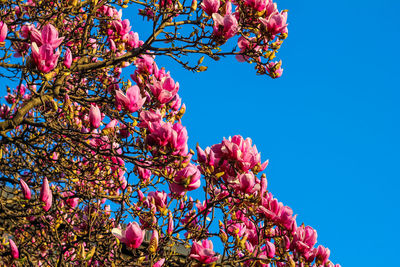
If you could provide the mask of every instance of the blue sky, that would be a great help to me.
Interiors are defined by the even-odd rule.
[[[400,24],[398,17],[400,2],[396,1],[294,1],[283,0],[277,1],[279,9],[289,9],[289,35],[278,55],[283,61],[284,74],[280,79],[274,80],[256,75],[252,65],[237,62],[234,58],[223,59],[218,62],[205,61],[209,67],[208,72],[192,74],[167,60],[157,60],[160,66],[164,65],[181,85],[180,94],[188,108],[183,121],[188,129],[191,148],[198,142],[203,148],[219,142],[222,138],[238,134],[252,138],[263,158],[271,161],[266,171],[270,190],[279,200],[293,208],[299,221],[318,229],[318,242],[331,249],[331,260],[344,266],[396,266],[399,247],[399,195],[400,128],[399,124],[400,106],[399,68],[397,64],[400,60],[399,46],[400,36]],[[140,21],[133,14],[129,14],[135,31],[144,39],[146,35]]]

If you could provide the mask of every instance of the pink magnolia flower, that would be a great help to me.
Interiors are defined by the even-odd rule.
[[[247,50],[251,50],[258,51],[262,48],[260,46],[256,46],[257,41],[255,37],[250,38],[246,38],[242,36],[238,39],[238,46],[240,49],[239,53],[242,53],[246,51]],[[236,59],[240,62],[244,62],[244,61],[248,60],[248,56],[238,55],[236,55]]]
[[[276,4],[273,3],[272,0],[246,0],[245,3],[248,7],[249,6],[258,11],[266,11],[267,15],[271,14],[273,10],[274,11],[276,8]],[[274,8],[275,6],[275,9]]]
[[[64,39],[64,37],[59,38],[58,36],[59,34],[57,29],[51,24],[46,24],[42,29],[39,35],[39,31],[33,26],[26,29],[30,31],[31,37],[31,41],[35,43],[39,46],[45,45],[45,44],[49,45],[54,49],[55,49],[60,46],[60,45]]]
[[[302,253],[305,253],[311,250],[316,243],[317,241],[317,233],[312,227],[303,225],[299,227],[298,227],[295,234],[293,239],[292,244],[296,249],[297,250]]]
[[[220,0],[204,0],[201,5],[201,7],[206,14],[210,16],[214,13],[217,13],[219,9],[220,5]]]
[[[146,100],[146,97],[142,98],[140,91],[140,88],[136,85],[129,87],[125,96],[121,90],[117,90],[116,93],[116,99],[117,105],[123,105],[125,109],[132,113],[138,110],[142,107]]]
[[[162,116],[160,111],[158,110],[155,111],[151,110],[142,110],[139,115],[140,121],[141,121],[138,126],[141,127],[148,128],[152,132],[155,127],[153,126],[158,126],[161,124]]]
[[[37,44],[40,43],[41,45],[41,34],[39,30],[33,25],[29,23],[26,24],[22,26],[20,31],[22,37],[26,38],[30,37],[31,42],[36,42]],[[32,36],[33,35],[35,36]]]
[[[157,191],[155,192],[151,192],[148,194],[148,198],[146,202],[148,206],[151,206],[151,204],[155,205],[160,212],[162,212],[166,209],[167,205],[167,193],[166,195],[165,191],[159,192],[161,191]]]
[[[173,217],[171,211],[169,211],[168,216],[168,221],[167,234],[170,235],[173,233],[174,228],[174,224]]]
[[[282,13],[275,12],[270,15],[267,19],[263,18],[260,18],[260,20],[265,26],[267,30],[271,35],[275,35],[284,32],[284,31],[288,24],[287,23],[287,12],[285,11],[280,12]]]
[[[185,127],[180,123],[178,122],[174,124],[172,128],[176,133],[176,135],[173,135],[172,144],[175,150],[180,152],[181,155],[185,155],[187,153],[188,149],[187,140],[188,142],[188,135],[186,127]]]
[[[121,37],[130,32],[131,29],[130,22],[128,19],[126,19],[122,21],[116,20],[115,20],[111,23],[114,27],[116,31]]]
[[[273,258],[275,255],[275,245],[272,243],[268,241],[267,241],[265,249],[266,249],[266,253],[268,258]]]
[[[261,200],[261,204],[258,208],[258,212],[262,213],[265,217],[271,220],[277,221],[280,217],[284,208],[283,204],[273,197],[271,193],[267,193],[264,197],[262,196]]]
[[[211,149],[215,154],[215,162],[220,162],[220,168],[225,172],[230,173],[231,177],[235,175],[235,173],[232,173],[232,169],[231,164],[234,164],[234,167],[239,169],[244,172],[252,169],[258,165],[262,171],[267,166],[267,162],[261,163],[261,156],[257,149],[255,145],[252,145],[252,140],[249,138],[243,139],[243,137],[237,135],[230,138],[228,140],[224,139],[220,144],[213,145]],[[210,155],[210,162],[211,160],[211,153]]]
[[[162,124],[154,125],[153,129],[149,129],[153,132],[147,136],[147,143],[152,147],[157,147],[155,146],[162,147],[166,147],[171,141],[174,135],[176,136],[176,132],[172,129],[172,125],[169,123],[164,123]]]
[[[150,179],[152,174],[151,170],[139,167],[138,168],[138,175],[140,179],[141,179],[143,183],[148,184],[146,183],[150,182]]]
[[[144,238],[145,232],[145,231],[141,229],[138,223],[134,222],[133,223],[129,223],[126,229],[122,230],[118,228],[113,228],[112,230],[112,234],[117,237],[120,241],[124,243],[130,248],[138,248],[142,243]]]
[[[143,43],[144,42],[139,40],[139,36],[137,32],[130,32],[129,34],[125,34],[123,38],[123,40],[127,45],[129,49],[136,48],[140,47]]]
[[[179,89],[179,83],[177,82],[175,83],[173,79],[168,76],[163,78],[159,81],[154,78],[153,80],[153,84],[150,88],[154,96],[158,99],[161,104],[164,104],[170,101],[174,98],[177,93]]]
[[[172,127],[171,123],[160,122],[156,123],[149,124],[149,127],[151,134],[148,135],[146,140],[147,144],[153,153],[157,153],[161,150],[165,152],[169,151],[176,155],[187,155],[188,150],[187,141],[188,137],[186,128],[179,123],[175,123]]]
[[[219,255],[215,255],[217,254],[213,251],[213,244],[211,240],[204,240],[201,242],[193,242],[190,253],[189,257],[193,258],[204,264],[209,264],[218,260],[219,259]]]
[[[2,21],[0,21],[0,42],[4,42],[7,36],[8,30],[7,24]]]
[[[173,183],[170,184],[170,187],[171,191],[179,195],[180,195],[187,191],[191,191],[196,189],[200,187],[201,182],[200,179],[201,175],[199,170],[195,165],[191,164],[190,164],[183,169],[177,172],[174,178],[173,179]]]
[[[253,173],[251,172],[246,173],[240,174],[238,178],[230,182],[233,182],[233,188],[247,194],[250,194],[260,189],[260,185],[258,184],[256,184],[256,179]]]
[[[102,119],[101,117],[101,113],[99,108],[97,105],[93,105],[92,103],[89,113],[89,120],[92,128],[93,128],[97,129],[100,125]]]
[[[138,72],[140,73],[144,73],[153,74],[153,65],[155,65],[154,59],[152,56],[148,55],[141,55],[141,56],[137,58],[134,62]]]
[[[11,254],[14,259],[18,259],[19,257],[19,252],[17,247],[15,243],[12,239],[9,239],[9,243],[11,251]]]
[[[316,260],[316,264],[319,265],[325,265],[328,261],[330,254],[330,252],[329,248],[325,248],[324,246],[320,245],[319,245],[317,249],[315,254]]]
[[[162,267],[165,261],[165,258],[163,258],[159,260],[152,266],[155,267]]]
[[[228,14],[223,17],[219,14],[215,12],[212,16],[214,20],[213,34],[216,36],[220,36],[224,38],[226,40],[232,37],[236,34],[239,29],[238,22],[236,18],[233,14]]]
[[[107,129],[114,130],[117,124],[118,124],[118,120],[116,119],[111,120],[106,126],[105,129]]]
[[[68,205],[72,207],[73,208],[74,208],[78,205],[79,201],[79,198],[69,198],[65,201],[67,201]]]
[[[149,250],[151,253],[155,253],[157,250],[159,239],[159,235],[157,230],[155,229],[154,228],[152,235],[150,239]]]
[[[45,177],[43,180],[39,198],[40,200],[41,201],[45,203],[45,206],[42,208],[46,211],[48,211],[50,208],[52,204],[52,194],[51,190],[49,186],[48,179]]]
[[[71,52],[69,48],[67,48],[65,52],[64,58],[64,62],[63,62],[65,66],[69,69],[71,67],[72,61],[72,56]]]
[[[197,144],[196,148],[197,152],[197,157],[198,157],[197,161],[200,163],[202,163],[206,162],[207,158],[207,156],[203,149]]]
[[[55,54],[52,46],[48,44],[44,44],[39,48],[35,42],[33,42],[31,48],[32,46],[32,56],[34,61],[36,65],[39,70],[45,73],[47,73],[53,70],[57,64],[60,53],[58,49],[57,49]]]
[[[30,200],[31,198],[31,192],[29,187],[24,180],[20,179],[20,183],[25,199]]]
[[[44,26],[41,32],[42,42],[45,44],[50,44],[54,49],[60,46],[60,45],[64,39],[64,37],[58,38],[58,30],[51,24],[46,24],[48,25]]]
[[[284,206],[278,220],[277,221],[287,229],[292,231],[292,233],[295,233],[297,228],[296,217],[298,215],[293,216],[293,211],[290,207],[286,206]]]

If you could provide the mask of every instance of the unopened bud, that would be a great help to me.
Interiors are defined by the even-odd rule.
[[[191,12],[192,12],[196,10],[197,10],[197,0],[193,0],[191,6]]]

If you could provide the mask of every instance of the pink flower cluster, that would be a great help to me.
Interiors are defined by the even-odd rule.
[[[213,251],[213,244],[211,240],[203,240],[200,242],[193,242],[190,253],[189,257],[190,257],[199,261],[200,263],[207,264],[213,263],[219,259],[219,255],[215,255],[217,254]]]
[[[172,183],[170,183],[170,191],[178,195],[182,195],[187,191],[191,191],[196,189],[200,187],[201,182],[200,179],[201,175],[199,170],[198,167],[192,164],[189,164],[189,165],[182,169],[177,172],[174,177]]]
[[[58,38],[58,30],[51,24],[46,24],[40,32],[35,26],[31,25],[24,25],[21,29],[22,36],[30,39],[31,43],[32,53],[32,57],[39,71],[47,73],[53,70],[57,64],[58,59],[60,52],[58,48],[61,44],[65,37]],[[56,52],[53,50],[56,49]]]
[[[204,151],[199,147],[197,147],[198,155],[198,162],[204,164],[212,166],[215,173],[223,172],[225,181],[234,183],[240,179],[244,179],[248,180],[248,183],[252,183],[252,178],[251,174],[241,178],[237,175],[252,171],[256,173],[262,171],[266,168],[268,161],[261,163],[261,156],[255,145],[253,147],[251,138],[244,139],[240,136],[236,135],[231,138],[222,140],[222,143],[214,145],[210,148],[208,148]]]
[[[132,222],[134,223],[129,223],[125,230],[121,230],[120,228],[116,228],[112,229],[112,234],[116,237],[122,242],[126,244],[127,247],[134,249],[138,248],[142,243],[144,238],[145,232],[146,231],[142,230],[137,222]]]
[[[187,132],[186,128],[182,124],[178,122],[172,125],[171,123],[162,121],[160,113],[152,111],[143,111],[140,113],[141,125],[149,130],[149,134],[147,137],[146,142],[149,148],[154,155],[160,154],[160,152],[164,153],[171,152],[175,155],[179,155],[186,156],[188,152],[187,139],[188,139]]]

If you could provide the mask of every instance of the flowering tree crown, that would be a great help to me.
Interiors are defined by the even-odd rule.
[[[169,57],[189,70],[197,72],[207,70],[202,61],[205,56],[215,60],[232,55],[240,62],[254,63],[256,73],[276,78],[282,76],[282,62],[275,60],[276,53],[287,36],[287,10],[281,10],[270,0],[205,0],[200,3],[174,0],[147,1],[131,0],[27,0],[23,1],[7,0],[0,3],[0,56],[1,78],[8,82],[6,101],[0,108],[1,235],[3,239],[0,245],[0,265],[15,266],[37,265],[42,266],[181,266],[211,264],[222,266],[335,266],[329,260],[330,250],[317,244],[317,232],[309,226],[298,225],[292,209],[278,201],[268,190],[264,171],[269,161],[263,161],[251,139],[233,136],[207,148],[196,147],[197,154],[187,146],[188,133],[181,120],[186,108],[179,96],[179,84],[170,72],[156,64],[156,55]],[[122,10],[130,5],[154,26],[147,39],[141,39],[129,20],[124,19]],[[194,200],[190,194],[196,190],[204,192],[204,200]],[[134,66],[128,80],[122,74],[128,66]]]

